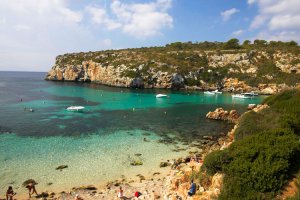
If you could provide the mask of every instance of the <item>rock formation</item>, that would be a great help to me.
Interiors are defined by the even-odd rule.
[[[66,54],[57,56],[55,64],[45,77],[46,80],[61,81],[93,82],[110,86],[140,88],[162,88],[179,89],[183,88],[204,90],[221,89],[225,91],[245,92],[250,91],[256,91],[262,94],[273,94],[283,89],[300,83],[300,58],[298,54],[287,53],[276,51],[272,54],[262,51],[252,51],[248,53],[243,50],[234,52],[230,51],[164,51],[163,53],[156,50],[143,51],[139,49],[134,49],[130,50],[106,51],[97,52],[79,53]],[[278,76],[293,77],[292,85],[289,85],[284,82],[290,80]],[[250,82],[249,79],[255,80],[257,78],[261,78],[259,84]],[[272,68],[265,68],[264,62],[272,63]],[[278,71],[277,76],[273,71]]]
[[[206,116],[206,118],[211,119],[218,120],[229,121],[235,123],[236,123],[239,117],[239,115],[236,110],[227,111],[222,108],[217,108],[216,110],[212,112],[208,112]]]

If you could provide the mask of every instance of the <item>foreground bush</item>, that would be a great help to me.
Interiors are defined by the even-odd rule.
[[[249,198],[255,194],[260,197],[262,193],[274,193],[281,189],[288,179],[290,169],[297,159],[299,159],[300,145],[298,137],[294,133],[289,130],[276,130],[274,131],[267,131],[260,134],[256,134],[240,141],[233,143],[228,150],[228,156],[232,158],[231,162],[222,166],[223,171],[226,175],[224,181],[224,186],[220,199],[229,199],[234,196],[238,197]]]
[[[300,122],[300,91],[295,90],[291,90],[270,97],[265,100],[271,107],[259,113],[251,112],[244,115],[240,121],[239,127],[236,131],[235,136],[236,141],[227,150],[213,152],[207,156],[202,168],[208,175],[212,175],[217,172],[221,172],[225,174],[223,187],[219,199],[273,199],[287,182],[291,174],[300,169],[300,142],[299,138]]]

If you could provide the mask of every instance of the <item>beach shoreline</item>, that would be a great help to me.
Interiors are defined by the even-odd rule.
[[[189,159],[195,155],[197,155],[202,160],[208,152],[220,147],[220,143],[228,139],[228,134],[220,134],[217,138],[210,136],[202,136],[212,142],[206,144],[203,148],[195,147],[193,152],[185,152],[185,156],[180,156],[165,161],[166,165],[167,166],[158,168],[152,175],[139,174],[132,176],[122,176],[115,180],[101,182],[100,180],[97,184],[78,185],[71,188],[57,188],[49,189],[49,187],[41,187],[38,184],[36,187],[40,198],[44,196],[47,199],[74,199],[76,194],[80,196],[84,199],[97,199],[101,198],[110,199],[116,199],[118,189],[121,185],[124,191],[124,194],[128,197],[133,197],[134,192],[138,191],[142,193],[142,197],[146,199],[150,199],[155,197],[166,198],[162,196],[168,196],[172,193],[171,188],[174,180],[180,170],[175,169],[175,164],[181,168],[189,168]],[[21,191],[17,194],[16,199],[28,199],[27,188],[22,188]],[[37,199],[34,194],[31,199]],[[157,163],[158,166],[161,163]]]

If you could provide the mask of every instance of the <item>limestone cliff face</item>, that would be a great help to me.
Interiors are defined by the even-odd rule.
[[[94,82],[111,86],[141,88],[173,88],[178,89],[182,88],[193,89],[222,89],[225,91],[256,91],[261,93],[270,94],[275,93],[284,88],[289,87],[282,79],[281,83],[276,79],[283,74],[287,77],[292,76],[295,80],[293,86],[300,82],[300,56],[296,54],[279,52],[271,53],[254,51],[250,52],[212,51],[203,52],[193,51],[189,52],[177,51],[173,51],[161,53],[151,52],[141,52],[136,49],[131,51],[127,50],[65,54],[57,57],[56,62],[45,78],[46,80],[65,81]],[[258,78],[263,81],[251,86],[246,80],[250,79],[254,80]],[[275,69],[264,67],[263,62],[272,62]]]

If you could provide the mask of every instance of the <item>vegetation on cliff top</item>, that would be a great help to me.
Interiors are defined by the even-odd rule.
[[[241,46],[238,39],[233,38],[225,42],[177,42],[169,44],[163,47],[146,47],[130,49],[100,51],[96,52],[83,52],[70,54],[66,54],[57,57],[56,64],[62,67],[66,65],[81,65],[83,61],[93,61],[102,65],[100,66],[112,66],[117,67],[121,65],[126,65],[126,70],[122,72],[122,76],[131,78],[142,77],[146,82],[151,80],[151,72],[159,71],[171,73],[179,73],[185,77],[185,85],[190,86],[201,86],[201,81],[208,83],[219,83],[225,78],[230,77],[245,81],[248,85],[256,87],[260,83],[271,83],[293,85],[300,81],[300,75],[293,73],[287,73],[280,70],[276,65],[277,60],[274,57],[275,53],[290,53],[295,56],[289,64],[296,66],[300,61],[299,57],[300,49],[297,43],[293,41],[289,42],[256,40],[252,43],[248,40],[244,41]],[[209,61],[209,55],[237,54],[235,53],[244,53],[251,64],[257,67],[257,73],[246,73],[241,71],[244,66],[238,66],[234,63],[231,63],[226,66],[210,66]],[[266,55],[256,55],[258,51],[265,52]]]
[[[264,101],[271,107],[258,113],[251,111],[245,114],[240,121],[239,127],[235,133],[235,141],[228,149],[216,151],[208,155],[205,160],[202,169],[206,171],[208,175],[212,175],[218,171],[225,174],[223,187],[219,199],[273,199],[280,191],[294,173],[300,170],[300,144],[299,140],[300,136],[300,90],[289,90],[268,98]]]

